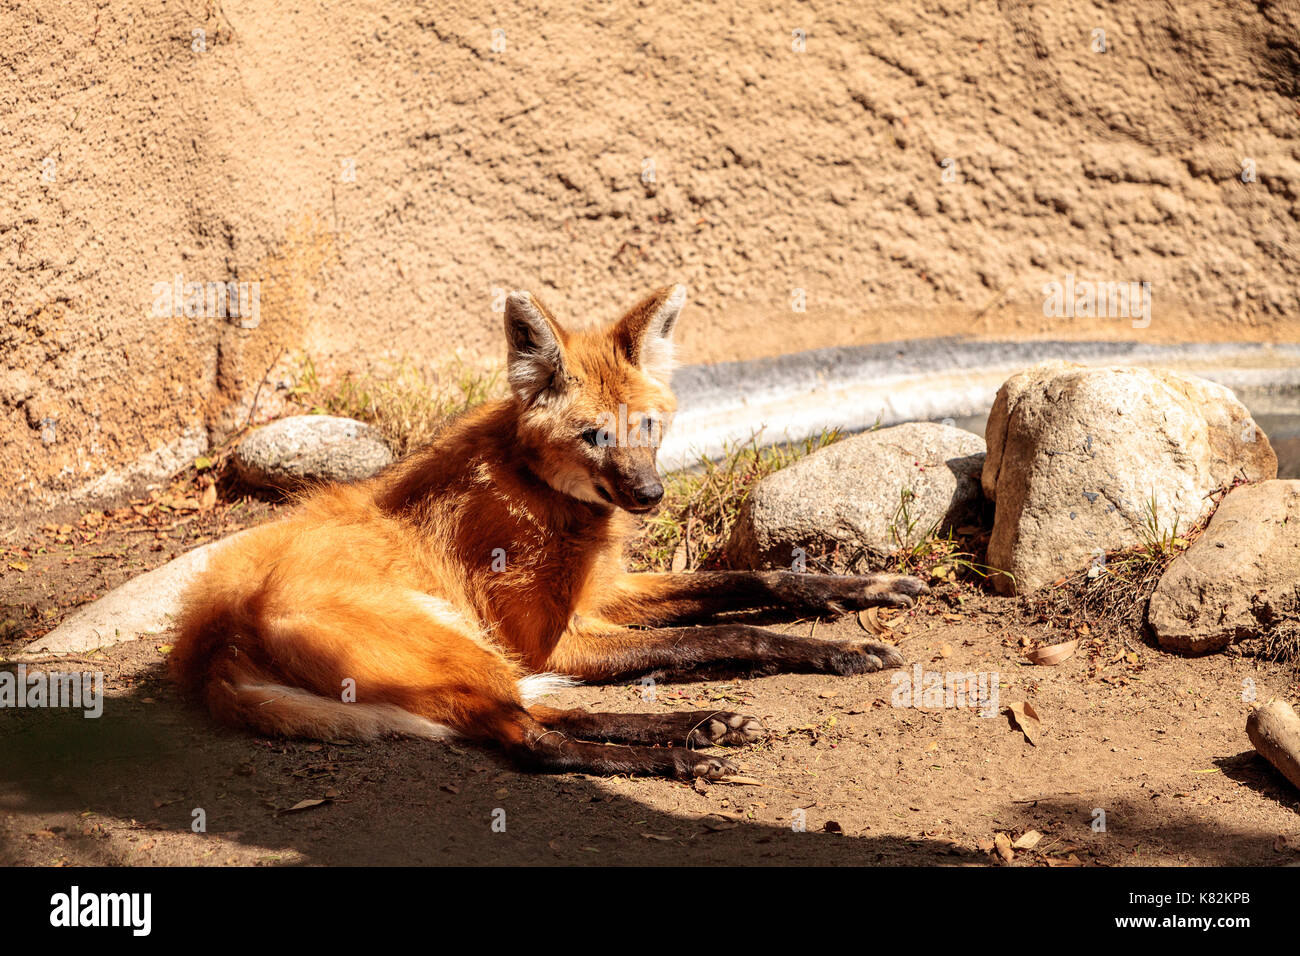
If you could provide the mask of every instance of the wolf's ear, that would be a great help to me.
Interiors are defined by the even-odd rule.
[[[514,393],[527,404],[555,393],[562,388],[567,377],[564,362],[563,335],[557,323],[541,303],[527,291],[514,291],[507,296],[505,310],[505,329],[508,346],[507,378]]]
[[[614,333],[628,359],[648,375],[665,383],[669,381],[674,365],[674,347],[671,335],[686,300],[686,286],[679,284],[657,290],[628,312],[618,323]]]

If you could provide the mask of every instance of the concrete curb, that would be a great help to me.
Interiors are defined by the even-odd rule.
[[[84,653],[158,633],[168,628],[178,610],[181,595],[190,582],[206,568],[216,549],[250,532],[246,529],[228,537],[198,547],[153,570],[127,581],[98,600],[77,610],[55,629],[25,646],[7,660],[20,662],[42,657]]]
[[[1006,342],[943,338],[817,350],[755,361],[688,366],[678,369],[673,382],[680,408],[658,457],[665,471],[692,466],[702,457],[720,457],[728,445],[743,442],[761,430],[760,444],[802,439],[830,427],[852,432],[909,421],[979,416],[990,410],[997,389],[1012,373],[1042,361],[1060,359],[1087,365],[1147,365],[1184,370],[1232,388],[1300,390],[1300,344],[1261,345],[1246,343],[1157,345],[1129,342],[1080,342],[1058,341]]]

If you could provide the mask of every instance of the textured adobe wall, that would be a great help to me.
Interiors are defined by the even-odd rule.
[[[108,494],[176,467],[247,419],[255,392],[260,415],[276,410],[276,385],[305,351],[328,363],[357,365],[390,355],[495,361],[500,350],[494,288],[531,287],[562,316],[606,317],[666,280],[687,281],[694,299],[681,331],[685,359],[702,361],[933,334],[1139,337],[1153,341],[1300,340],[1297,259],[1300,210],[1300,14],[1296,4],[1229,2],[995,5],[956,2],[688,3],[672,15],[648,4],[516,3],[469,15],[460,3],[230,1],[193,7],[148,0],[106,5],[0,2],[0,310],[0,493],[16,513]],[[1043,283],[1070,274],[1100,282],[1151,282],[1152,322],[1043,316]],[[157,283],[260,281],[259,320],[152,315]],[[1242,159],[1254,160],[1254,182],[1241,182]],[[806,31],[806,50],[794,51],[793,30]]]

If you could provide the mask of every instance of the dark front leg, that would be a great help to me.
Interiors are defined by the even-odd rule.
[[[928,587],[917,578],[895,574],[836,575],[784,572],[719,571],[715,572],[628,574],[620,576],[598,609],[600,618],[617,623],[669,626],[708,622],[722,613],[782,609],[796,616],[812,615],[830,617],[872,606],[910,607],[918,596],[928,592]]]
[[[653,673],[669,676],[690,676],[722,668],[758,673],[798,672],[859,674],[902,665],[903,659],[896,646],[869,642],[838,642],[787,635],[750,625],[728,623],[691,628],[619,629],[566,632],[545,665],[549,670],[586,680],[607,681]]]

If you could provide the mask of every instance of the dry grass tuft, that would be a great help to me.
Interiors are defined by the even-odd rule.
[[[448,419],[490,399],[504,395],[504,379],[500,369],[486,371],[455,361],[438,368],[427,368],[404,361],[391,368],[346,373],[338,379],[326,382],[320,378],[312,361],[308,359],[304,362],[294,394],[294,399],[310,413],[334,415],[358,419],[376,427],[400,456],[426,445]]]
[[[1161,521],[1154,497],[1147,503],[1143,526],[1137,530],[1142,542],[1135,547],[1099,554],[1089,566],[1026,598],[1031,615],[1039,622],[1048,624],[1058,631],[1061,641],[1085,635],[1100,640],[1119,638],[1127,649],[1130,638],[1136,638],[1145,631],[1147,606],[1151,595],[1168,565],[1204,531],[1225,490],[1214,494],[1214,507],[1188,532],[1180,534],[1176,518],[1170,525]]]
[[[720,461],[704,459],[694,468],[664,475],[665,496],[659,510],[645,521],[644,529],[629,551],[629,568],[639,571],[656,571],[710,569],[722,567],[722,551],[736,518],[754,484],[764,477],[840,439],[838,430],[828,430],[802,441],[761,447],[759,431],[747,441],[730,446]]]

